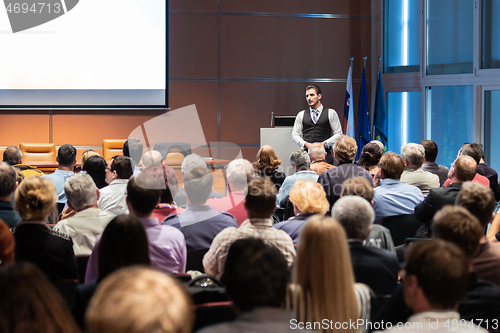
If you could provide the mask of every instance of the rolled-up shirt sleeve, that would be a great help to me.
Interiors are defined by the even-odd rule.
[[[336,111],[333,109],[328,109],[328,116],[332,133],[332,135],[329,139],[325,140],[326,143],[328,147],[332,147],[337,139],[341,137],[343,133],[342,134],[342,129],[340,121]]]
[[[293,129],[291,138],[293,142],[297,144],[300,148],[304,148],[305,142],[305,141],[302,137],[303,123],[304,111],[300,111],[297,115],[295,121]]]

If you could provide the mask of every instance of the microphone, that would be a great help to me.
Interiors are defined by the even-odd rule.
[[[273,128],[274,127],[273,124],[274,116],[274,112],[271,112],[271,122],[270,127]]]

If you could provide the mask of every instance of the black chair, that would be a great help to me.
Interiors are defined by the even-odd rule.
[[[202,264],[203,257],[207,251],[203,250],[204,251],[196,251],[188,252],[187,254],[186,271],[193,270],[204,272],[203,262]]]
[[[81,284],[85,282],[85,277],[87,266],[89,259],[90,255],[80,255],[76,256],[78,272],[79,282]]]
[[[66,302],[69,308],[73,305],[75,296],[75,291],[78,284],[78,280],[70,279],[63,279],[54,283],[55,288],[56,288],[62,297]]]
[[[401,245],[405,243],[406,238],[410,238],[414,237],[418,229],[422,226],[422,222],[417,219],[414,214],[405,214],[388,217],[383,219],[381,224],[390,230],[393,241],[395,246]]]
[[[223,322],[231,321],[235,319],[236,315],[234,311],[232,306],[232,302],[228,301],[222,302],[217,302],[201,304],[194,305],[195,312],[196,318],[193,330],[193,332],[197,331],[203,327]]]

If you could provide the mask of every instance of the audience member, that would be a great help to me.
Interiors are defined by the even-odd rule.
[[[86,317],[86,322],[89,333],[107,333],[111,332],[130,333],[142,333],[146,332],[165,333],[190,333],[194,322],[194,316],[189,297],[182,287],[174,279],[163,273],[149,268],[133,267],[117,271],[103,280],[90,302]]]
[[[370,299],[370,291],[366,285],[355,283],[349,250],[345,233],[341,225],[332,218],[317,215],[310,218],[302,231],[300,244],[294,270],[294,283],[291,289],[291,304],[298,322],[309,323],[325,321],[334,323],[323,332],[335,332],[335,323],[355,322],[359,319],[366,321],[369,317]],[[349,327],[344,331],[351,332],[360,332],[362,327]]]
[[[184,191],[186,192],[188,205],[185,212],[177,215],[171,215],[164,219],[162,224],[172,226],[182,231],[186,240],[187,251],[204,251],[208,250],[215,236],[220,232],[227,227],[237,227],[238,225],[231,214],[214,210],[206,203],[212,189],[213,181],[212,172],[205,167],[200,168],[192,169],[184,176]],[[246,177],[243,173],[244,181],[246,185]]]
[[[1,267],[14,262],[15,254],[15,242],[14,237],[8,225],[0,219],[0,267]]]
[[[348,196],[358,196],[364,198],[372,207],[373,205],[374,190],[372,183],[363,177],[355,177],[345,180],[342,184],[343,189],[341,197]],[[373,246],[379,248],[388,250],[395,253],[395,249],[392,237],[389,229],[379,224],[371,224],[372,229],[367,238],[363,241],[363,245],[368,246]]]
[[[281,161],[277,156],[275,151],[270,145],[265,145],[259,149],[256,158],[257,162],[254,163],[254,168],[255,166],[257,176],[262,177],[269,177],[276,187],[278,191],[286,176],[284,172],[278,171]]]
[[[372,175],[366,170],[361,167],[354,164],[356,153],[358,148],[355,140],[345,135],[344,135],[336,141],[333,149],[334,157],[337,160],[339,164],[336,168],[328,170],[322,173],[318,180],[318,181],[324,188],[331,209],[342,193],[342,183],[347,179],[354,177],[363,177],[372,182]]]
[[[464,143],[458,153],[457,158],[464,155],[472,157],[475,161],[477,166],[480,162],[481,158],[481,152],[477,148],[476,144]],[[488,178],[479,174],[476,168],[476,173],[472,181],[474,182],[478,182],[483,185],[489,187],[490,185]],[[451,169],[448,178],[442,186],[447,187],[451,184]],[[453,164],[452,167],[453,170]]]
[[[414,210],[416,218],[421,221],[426,223],[425,228],[418,233],[429,238],[433,215],[439,210],[446,205],[455,205],[455,200],[464,182],[472,180],[476,172],[477,164],[470,156],[461,155],[456,159],[450,172],[451,182],[448,188],[443,187],[431,189],[424,201],[416,205]]]
[[[162,156],[160,152],[156,150],[150,150],[145,153],[144,154],[142,158],[142,162],[144,169],[146,169],[151,166],[159,166],[163,165],[163,163]]]
[[[155,217],[162,221],[171,214],[176,214],[184,212],[184,208],[179,208],[175,203],[173,198],[176,194],[178,190],[178,180],[174,169],[165,165],[159,164],[161,165],[151,165],[146,168],[144,172],[153,176],[162,184],[160,192],[160,200],[153,212],[153,217]]]
[[[374,142],[370,142],[365,145],[362,150],[361,156],[357,163],[361,167],[370,172],[372,176],[376,174],[378,170],[378,164],[383,154],[384,150],[378,143]]]
[[[405,170],[401,176],[401,182],[404,183],[416,186],[421,190],[424,197],[428,195],[430,189],[440,187],[439,178],[438,176],[430,172],[425,171],[421,168],[425,158],[425,149],[421,144],[411,143],[406,143],[401,149],[401,153],[405,166]]]
[[[98,260],[99,274],[96,280],[92,280],[87,283],[77,286],[72,312],[78,325],[83,329],[84,327],[84,315],[89,302],[95,291],[99,282],[112,273],[121,268],[136,265],[145,265],[150,266],[149,251],[149,245],[147,236],[143,226],[136,216],[128,215],[120,215],[111,220],[104,230],[99,247],[99,255]]]
[[[214,239],[209,250],[205,255],[203,259],[204,272],[221,277],[228,250],[232,243],[238,239],[252,237],[259,238],[268,244],[276,246],[284,255],[290,267],[296,255],[292,240],[288,234],[281,230],[274,229],[270,218],[275,210],[276,196],[276,189],[274,185],[267,177],[252,179],[248,185],[248,191],[245,203],[245,209],[247,210],[248,220],[244,221],[239,228],[229,227],[221,231]]]
[[[233,306],[239,315],[237,321],[219,324],[202,330],[203,333],[236,332],[293,332],[290,321],[294,318],[291,313],[282,308],[286,298],[288,277],[287,262],[280,251],[274,247],[267,245],[260,239],[247,238],[235,241],[229,249],[222,279],[233,302]]]
[[[10,265],[0,265],[0,293],[1,297],[0,308],[0,332],[13,332],[46,333],[50,332],[79,333],[80,331],[68,311],[67,306],[57,291],[37,267],[28,263],[18,263]]]
[[[310,158],[308,154],[303,150],[293,151],[290,157],[290,162],[294,170],[294,174],[286,177],[278,193],[277,198],[278,207],[285,208],[287,205],[289,193],[294,184],[298,179],[309,180],[317,181],[318,177],[317,173],[310,170]]]
[[[69,144],[63,144],[58,150],[58,154],[56,160],[58,163],[58,169],[54,173],[42,176],[44,178],[48,179],[54,183],[57,193],[58,197],[57,204],[58,214],[61,213],[67,201],[64,190],[64,184],[67,178],[74,175],[74,171],[73,170],[76,163],[76,158],[77,152],[75,147]]]
[[[420,143],[425,149],[424,161],[421,168],[425,171],[435,174],[439,177],[440,186],[442,186],[448,177],[448,173],[449,171],[448,167],[441,165],[436,164],[435,161],[437,157],[438,151],[438,147],[436,143],[430,140],[422,140]]]
[[[123,155],[130,158],[132,160],[133,164],[133,175],[138,175],[141,171],[139,165],[141,158],[143,154],[143,146],[142,141],[136,138],[129,138],[124,142],[123,149]]]
[[[196,154],[192,153],[184,158],[181,165],[181,169],[182,177],[193,169],[201,167],[207,167],[205,162],[202,157]],[[187,204],[186,200],[186,196],[184,192],[183,188],[180,188],[176,195],[175,194],[174,200],[178,207],[185,208]],[[223,194],[213,189],[210,194],[209,199],[216,198],[223,198],[224,196]]]
[[[415,205],[422,201],[424,198],[420,189],[412,185],[401,183],[400,179],[405,167],[403,159],[398,155],[392,152],[386,152],[382,157],[379,163],[379,170],[374,180],[374,184],[380,183],[375,189],[374,199],[375,223],[381,223],[382,219],[391,216],[410,214],[414,212]]]
[[[110,182],[108,186],[100,189],[100,195],[98,199],[98,208],[115,215],[126,214],[129,212],[126,202],[126,190],[129,179],[133,174],[132,161],[129,157],[119,155],[112,158],[110,169],[114,180]]]
[[[310,169],[320,175],[325,171],[334,168],[334,166],[326,162],[327,153],[325,149],[325,146],[321,143],[316,142],[311,144],[308,150],[311,162]]]
[[[21,218],[18,213],[18,212],[13,209],[11,202],[11,197],[17,186],[16,172],[14,168],[8,164],[4,162],[0,162],[0,219],[4,221],[11,228],[15,227],[21,220]]]
[[[82,164],[82,170],[87,172],[92,178],[95,184],[98,189],[108,186],[106,179],[107,172],[109,168],[104,158],[100,156],[96,155],[92,155],[86,160],[85,164]]]
[[[484,176],[488,179],[490,183],[490,187],[493,192],[495,196],[495,201],[500,201],[500,186],[498,183],[498,175],[495,170],[485,163],[485,153],[481,145],[474,143],[470,146],[479,152],[480,158],[478,165],[478,171],[477,171],[480,175]]]
[[[74,280],[78,278],[76,260],[73,249],[73,243],[70,237],[47,228],[46,223],[48,216],[52,214],[57,199],[57,195],[54,184],[48,179],[41,177],[29,177],[22,182],[16,190],[15,206],[23,220],[13,230],[16,244],[15,253],[16,261],[26,261],[31,262],[39,267],[45,274],[51,282],[56,282],[63,279],[72,279]]]
[[[496,205],[494,196],[491,189],[478,183],[466,182],[463,185],[456,199],[456,204],[465,208],[480,221],[482,229],[482,235],[479,246],[479,249],[474,258],[473,263],[473,267],[479,278],[495,283],[498,286],[500,286],[500,243],[493,243],[489,242],[485,235],[488,224],[492,219],[494,210]]]
[[[97,206],[97,200],[99,193],[93,180],[88,174],[81,173],[71,177],[65,182],[64,186],[69,208],[77,212],[76,214],[66,219],[59,221],[53,229],[69,236],[73,239],[73,247],[75,255],[91,255],[97,235],[103,232],[105,227],[114,216],[113,214],[100,210]]]
[[[274,228],[285,231],[293,240],[294,244],[298,244],[301,231],[308,218],[315,214],[324,215],[329,209],[329,205],[324,191],[321,185],[316,182],[299,179],[295,183],[290,192],[290,200],[293,204],[295,216],[285,221],[283,221],[273,225]]]
[[[45,174],[39,170],[35,167],[25,164],[23,164],[23,156],[21,150],[16,146],[9,146],[4,150],[3,157],[3,161],[13,166],[22,173],[25,177],[38,176],[42,176]]]
[[[399,264],[396,255],[389,251],[375,247],[369,246],[363,246],[363,242],[370,233],[375,216],[372,206],[364,199],[358,196],[347,196],[339,199],[335,204],[332,210],[332,217],[344,227],[348,241],[355,278],[357,283],[363,283],[367,285],[378,295],[390,295],[394,290],[397,284],[399,268]]]
[[[253,165],[248,160],[242,159],[235,159],[229,163],[226,173],[228,188],[229,193],[227,197],[221,198],[208,199],[207,204],[213,209],[218,211],[230,213],[236,220],[239,226],[247,219],[247,216],[244,205],[248,181],[253,177],[254,173]]]
[[[161,184],[153,177],[145,172],[131,178],[127,185],[127,195],[126,200],[130,214],[138,217],[144,228],[148,237],[150,258],[152,267],[158,268],[165,272],[174,273],[181,273],[185,272],[186,262],[186,246],[184,235],[178,229],[165,225],[160,225],[157,218],[152,217],[153,211],[159,200]],[[85,282],[96,279],[99,273],[98,269],[99,247],[101,237],[97,236],[96,243],[94,249],[89,259],[86,273]]]
[[[98,152],[92,149],[87,149],[89,150],[84,151],[81,156],[81,166],[83,167],[88,159],[92,156],[100,156]]]

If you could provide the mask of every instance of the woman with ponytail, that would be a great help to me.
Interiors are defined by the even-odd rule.
[[[378,170],[378,164],[383,154],[383,150],[380,145],[375,142],[370,142],[363,147],[361,156],[358,161],[358,165],[368,171],[372,174],[372,176],[376,174]]]

